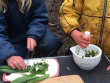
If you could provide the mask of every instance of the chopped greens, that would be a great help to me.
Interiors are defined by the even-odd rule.
[[[84,58],[84,56],[81,57]]]
[[[98,53],[98,52],[93,50],[92,48],[92,50],[88,49],[89,50],[85,50],[86,54],[85,53],[85,57],[94,57],[99,54]]]
[[[67,66],[67,70],[71,71],[72,70],[68,67]]]
[[[43,76],[48,69],[48,65],[49,66],[46,62],[42,62],[38,63],[38,62],[33,64],[35,65],[30,68],[30,72],[31,74],[30,75],[43,74]],[[37,67],[37,71],[36,69]]]
[[[40,61],[45,61],[47,59],[43,59]]]
[[[98,55],[98,52],[93,50],[94,49],[89,50],[91,49],[87,49],[86,51],[85,49],[85,57],[94,57]],[[78,53],[76,54],[79,54],[79,50]],[[84,56],[81,57],[84,58]]]

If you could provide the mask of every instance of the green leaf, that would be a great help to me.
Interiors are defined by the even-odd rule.
[[[37,76],[31,76],[25,75],[23,76],[18,78],[10,82],[11,83],[21,83],[27,81],[31,79],[37,78]]]
[[[67,70],[71,71],[72,70],[68,67],[67,66]]]
[[[26,82],[27,83],[32,83],[40,81],[45,79],[50,76],[49,75],[48,73],[47,75],[46,75],[39,77],[33,79]]]
[[[30,65],[26,68],[28,69],[22,70],[14,69],[7,65],[8,66],[4,65],[6,66],[1,66],[0,68],[0,72],[9,73],[22,72],[29,72],[31,66]]]
[[[81,57],[84,58],[84,56]]]

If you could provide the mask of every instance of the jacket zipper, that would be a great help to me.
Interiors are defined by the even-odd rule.
[[[107,0],[105,0],[104,9],[103,14],[102,23],[100,35],[99,43],[99,47],[101,47],[102,36],[103,32],[104,25],[105,15],[106,12]]]

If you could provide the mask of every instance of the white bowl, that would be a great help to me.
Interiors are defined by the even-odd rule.
[[[77,54],[80,48],[79,45],[74,46],[70,48],[70,52],[71,51],[73,55],[73,59],[76,64],[82,69],[86,70],[90,70],[97,66],[99,63],[101,59],[102,54],[102,50],[97,46],[92,44],[88,44],[90,45],[85,49],[94,49],[92,50],[99,52],[97,53],[99,54],[94,57],[86,57],[82,58],[82,56],[78,55]]]

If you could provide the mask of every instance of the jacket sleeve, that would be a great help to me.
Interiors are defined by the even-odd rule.
[[[6,29],[7,31],[7,24],[5,18],[5,17],[1,11],[0,12],[0,64],[4,62],[4,60],[5,62],[7,58],[13,55],[16,55],[17,53],[14,49],[13,45],[9,42],[7,41],[9,40],[8,37]]]
[[[46,7],[45,2],[44,0],[33,0],[29,13],[30,17],[30,23],[29,24],[27,33],[26,33],[28,37],[30,37],[36,40],[37,41],[39,41],[41,39],[45,32],[47,27],[48,21],[48,12]]]
[[[81,13],[82,15],[83,1],[81,0],[65,0],[64,1],[61,6],[60,8],[59,15],[59,19],[63,29],[65,32],[65,33],[69,35],[71,32],[73,30],[77,28],[80,30],[81,29],[79,24],[78,21],[80,17]],[[74,1],[75,5],[75,7],[73,7],[73,1]]]

